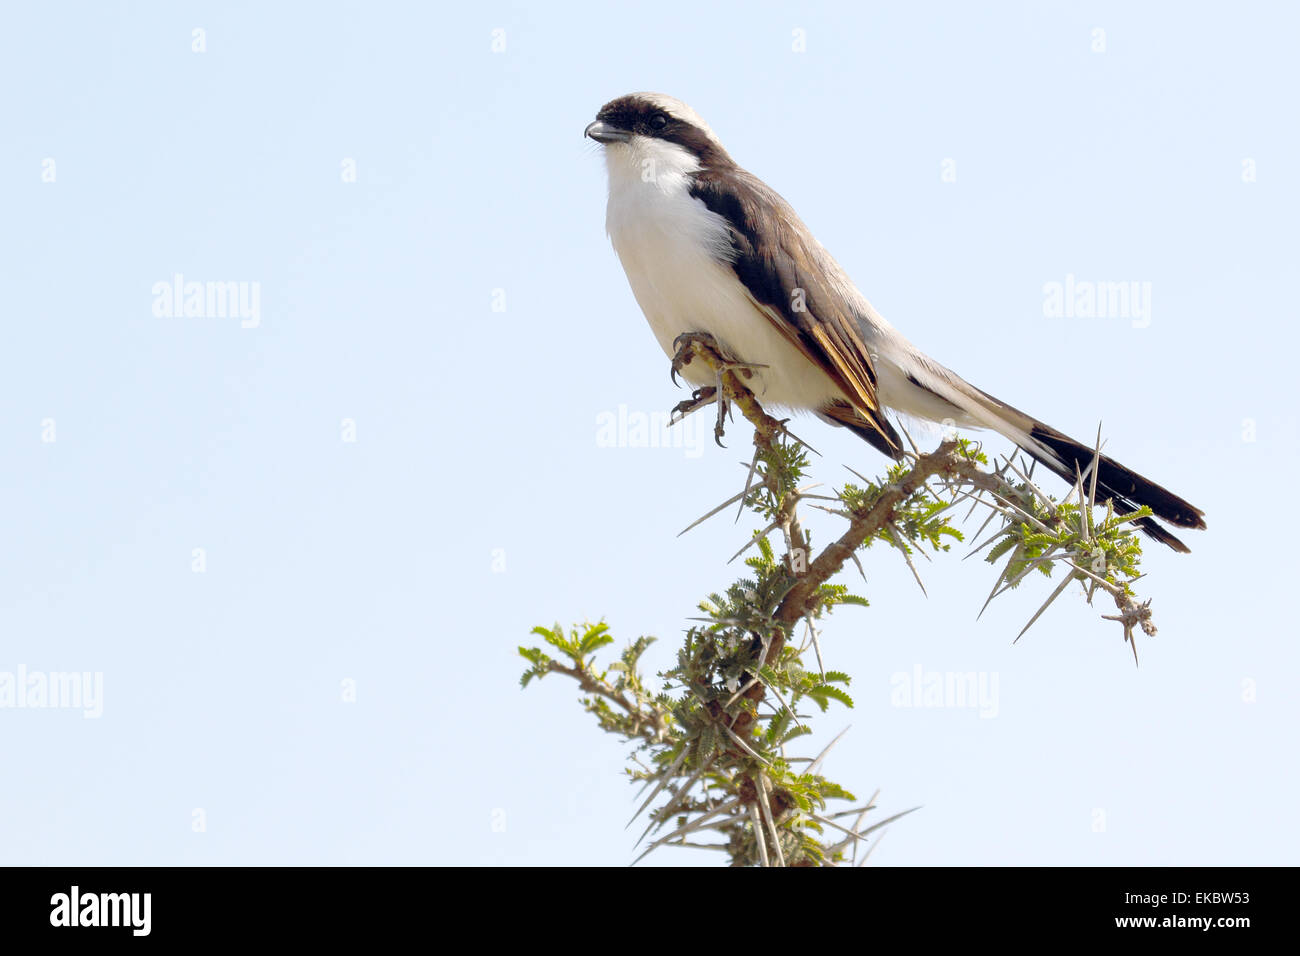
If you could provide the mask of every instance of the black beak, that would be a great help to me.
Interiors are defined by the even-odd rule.
[[[584,131],[585,136],[603,144],[616,143],[627,143],[630,139],[632,134],[598,120],[589,124]]]

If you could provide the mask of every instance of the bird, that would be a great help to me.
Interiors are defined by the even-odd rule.
[[[724,352],[751,370],[751,387],[761,404],[811,412],[830,424],[845,427],[897,462],[905,456],[900,437],[885,411],[935,422],[996,431],[1071,484],[1092,465],[1095,450],[979,389],[917,348],[881,316],[778,192],[736,163],[704,120],[683,102],[666,94],[643,92],[620,96],[602,106],[583,134],[602,146],[608,177],[606,230],[635,297],[664,353],[675,357],[677,337],[687,333],[711,335]],[[1107,456],[1098,457],[1097,501],[1111,500],[1124,514],[1148,505],[1154,516],[1138,520],[1145,534],[1181,553],[1191,550],[1160,522],[1179,528],[1205,529],[1204,511]],[[715,373],[700,361],[680,368],[684,378],[699,387],[715,381]]]

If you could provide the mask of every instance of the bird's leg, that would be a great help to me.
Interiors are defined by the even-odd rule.
[[[716,374],[719,384],[715,386],[704,386],[694,391],[691,399],[680,402],[671,410],[669,425],[677,424],[690,414],[712,404],[718,404],[718,413],[715,428],[715,441],[720,447],[724,447],[721,440],[723,436],[725,419],[730,414],[730,403],[721,384],[722,374],[721,370]]]
[[[673,410],[673,415],[686,415],[714,402],[718,403],[718,415],[715,427],[715,440],[721,448],[726,421],[731,412],[730,399],[726,376],[731,373],[733,385],[745,390],[739,379],[752,379],[755,369],[765,368],[765,365],[734,360],[723,351],[713,336],[703,332],[688,332],[680,335],[674,341],[675,354],[672,361],[671,372],[674,383],[678,372],[697,357],[716,374],[716,386],[699,388],[693,395],[692,400],[680,403]]]
[[[730,406],[723,380],[724,373],[731,365],[724,356],[714,336],[703,332],[688,332],[678,336],[674,342],[675,353],[672,362],[671,375],[675,384],[677,373],[698,356],[715,373],[716,385],[702,387],[694,392],[691,400],[679,403],[670,414],[670,423],[674,422],[674,416],[683,417],[710,404],[718,403],[718,416],[715,428],[715,441],[721,448],[725,419]]]
[[[715,390],[719,398],[717,402],[717,418],[715,426],[715,443],[720,447],[725,447],[721,441],[725,431],[725,422],[730,410],[730,405],[724,385],[723,378],[726,368],[720,367],[715,370],[717,383]]]

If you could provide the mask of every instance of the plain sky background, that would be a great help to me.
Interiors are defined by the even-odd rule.
[[[619,642],[657,634],[648,667],[665,668],[698,599],[735,579],[725,561],[750,532],[726,515],[680,539],[676,531],[739,488],[748,433],[735,425],[724,451],[693,430],[694,448],[600,447],[598,415],[663,411],[681,399],[604,235],[604,163],[580,133],[605,101],[635,89],[667,91],[696,107],[739,161],[784,194],[882,313],[924,349],[992,393],[1085,440],[1103,423],[1110,453],[1204,508],[1210,531],[1189,534],[1190,557],[1149,547],[1142,584],[1160,628],[1136,669],[1116,625],[1068,593],[1017,646],[1010,641],[1054,585],[1037,579],[975,619],[995,572],[956,553],[923,566],[928,600],[895,554],[871,553],[862,590],[873,607],[836,612],[822,640],[829,665],[854,674],[855,709],[817,718],[820,742],[852,724],[825,771],[864,799],[879,786],[881,814],[924,805],[889,831],[872,861],[881,864],[1296,864],[1296,551],[1287,519],[1296,464],[1297,162],[1295,8],[1284,4],[326,4],[87,3],[8,5],[0,32],[0,284],[5,313],[0,375],[0,670],[103,672],[103,713],[0,708],[0,862],[30,864],[624,864],[634,857],[623,747],[598,732],[559,677],[520,692],[517,650],[534,624],[606,618]],[[1044,285],[1066,279],[1151,282],[1151,321],[1044,317]],[[260,283],[260,321],[155,316],[152,287],[179,272],[189,280]],[[891,677],[915,670],[997,675],[997,714],[893,706]],[[882,456],[848,434],[805,420],[825,482],[884,469]],[[718,864],[721,856],[676,849],[650,862]]]

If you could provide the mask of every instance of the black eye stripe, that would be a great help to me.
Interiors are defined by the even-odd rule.
[[[634,135],[644,136],[676,144],[698,157],[705,166],[734,165],[733,161],[707,131],[680,116],[675,116],[668,107],[639,97],[625,96],[605,104],[597,114],[596,119]]]

